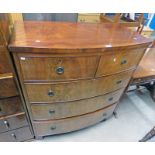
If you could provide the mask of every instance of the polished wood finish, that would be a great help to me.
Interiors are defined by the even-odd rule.
[[[21,56],[20,54],[20,62],[22,73],[24,80],[24,81],[39,80],[46,80],[59,81],[69,79],[77,79],[90,78],[94,77],[94,76],[99,59],[99,57],[93,57],[95,56],[87,57],[64,57],[66,58],[59,57],[53,58],[47,55],[40,55],[37,57],[34,56],[36,55],[25,55]],[[63,69],[63,71],[59,73],[59,69]]]
[[[100,78],[89,80],[85,80],[69,82],[57,83],[51,84],[53,83],[29,83],[25,84],[26,90],[28,97],[29,102],[33,103],[34,102],[59,102],[70,101],[88,98],[93,97],[114,91],[121,88],[126,87],[128,83],[133,72],[132,70],[131,70],[124,73],[120,73],[118,74]],[[53,97],[52,95],[51,97],[49,94],[50,91],[54,93]]]
[[[3,118],[2,116],[0,119],[0,133],[4,132],[18,128],[25,126],[29,125],[28,124],[27,120],[26,119],[25,114],[26,113],[22,112],[17,114],[11,116],[11,115],[8,116]]]
[[[119,99],[129,83],[131,77],[146,49],[152,42],[152,40],[147,39],[134,32],[117,24],[99,24],[77,23],[55,22],[33,22],[28,21],[24,22],[16,22],[15,30],[9,46],[10,51],[12,52],[15,64],[22,88],[26,103],[31,119],[34,131],[36,137],[63,133],[81,129],[97,123],[110,117],[114,111]]]
[[[29,127],[27,126],[25,127],[23,127],[18,129],[3,133],[0,134],[0,142],[20,142],[27,141],[33,139],[32,132],[31,132]]]
[[[3,117],[9,115],[14,115],[12,114],[21,113],[19,112],[23,111],[22,105],[21,104],[21,100],[19,96],[15,97],[7,98],[0,100],[0,119],[3,115]]]
[[[79,116],[68,118],[55,121],[35,121],[34,124],[37,136],[53,135],[56,134],[64,133],[73,131],[78,130],[83,128],[88,127],[108,118],[111,116],[116,105],[116,104],[113,105],[105,109],[103,109],[96,111],[92,113],[87,114]]]
[[[139,35],[135,32],[133,32],[122,26],[118,24],[113,24],[109,23],[105,24],[100,23],[98,24],[80,23],[58,22],[25,21],[23,22],[16,22],[15,27],[14,35],[9,45],[9,50],[17,52],[29,52],[33,51],[34,54],[38,52],[42,53],[49,52],[53,54],[56,53],[63,53],[61,52],[67,53],[66,49],[71,53],[78,52],[72,49],[76,49],[79,51],[82,49],[100,49],[104,50],[110,47],[112,49],[118,47],[129,46],[133,46],[141,44],[147,45],[153,41],[148,39],[147,39]]]
[[[18,95],[17,88],[15,84],[15,82],[13,78],[13,75],[11,74],[3,74],[1,75],[0,73],[0,80],[1,84],[0,89],[0,98],[2,98],[16,96]]]
[[[138,48],[140,49],[125,50],[121,50],[109,52],[109,53],[102,56],[100,61],[99,66],[97,71],[96,76],[101,76],[116,73],[124,71],[128,69],[132,69],[135,68],[142,57],[145,50],[145,48]]]
[[[101,109],[111,105],[112,104],[118,101],[124,89],[121,89],[114,92],[96,97],[86,99],[75,101],[59,103],[47,103],[49,104],[42,103],[32,104],[31,106],[33,118],[35,120],[40,120],[59,119],[64,118],[81,115],[95,111],[99,109]]]

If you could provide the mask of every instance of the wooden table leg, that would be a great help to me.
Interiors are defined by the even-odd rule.
[[[155,136],[155,127],[152,128],[154,129],[152,129],[140,140],[138,141],[141,142],[145,142]]]

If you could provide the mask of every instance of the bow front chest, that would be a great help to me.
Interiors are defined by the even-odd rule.
[[[14,33],[9,46],[9,50],[12,52],[17,72],[23,92],[36,137],[40,137],[74,131],[93,125],[110,117],[113,113],[117,105],[122,94],[129,83],[133,73],[136,68],[146,49],[150,45],[151,41],[128,29],[116,24],[100,24],[53,22],[17,22],[15,25]]]

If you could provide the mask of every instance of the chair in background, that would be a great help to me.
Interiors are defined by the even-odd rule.
[[[129,14],[116,13],[114,14],[105,14],[101,13],[100,16],[100,21],[104,23],[110,22],[113,23],[118,23],[122,25],[127,27],[136,28],[136,30],[140,35],[142,31],[143,30],[145,21],[144,14],[145,13],[137,14],[136,13],[135,18],[134,20],[130,18]]]

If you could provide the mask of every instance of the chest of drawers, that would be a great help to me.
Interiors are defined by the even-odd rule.
[[[26,110],[24,107],[23,97],[22,96],[19,89],[16,77],[14,73],[13,67],[7,47],[9,36],[9,25],[7,21],[7,14],[0,14],[0,142],[7,142],[11,141],[15,142],[20,141],[24,141],[29,140],[33,138],[32,129],[30,128],[30,124],[28,120],[28,118],[26,114]]]
[[[146,49],[151,43],[151,41],[139,35],[138,34],[116,24],[89,24],[57,22],[17,22],[14,33],[8,49],[12,52],[17,72],[22,88],[33,127],[34,131],[36,137],[65,133],[81,129],[93,125],[110,117],[113,113],[121,97],[129,82],[131,77]]]

